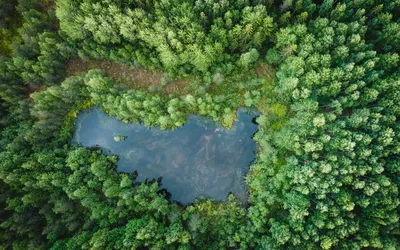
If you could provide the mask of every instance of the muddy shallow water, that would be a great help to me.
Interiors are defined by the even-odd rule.
[[[254,112],[249,113],[244,109],[238,111],[238,120],[231,129],[227,130],[208,119],[193,115],[188,117],[188,122],[182,127],[172,131],[162,131],[158,127],[148,128],[141,124],[132,123],[126,124],[120,121],[115,117],[109,116],[99,108],[90,108],[80,113],[76,120],[76,126],[72,143],[88,146],[100,146],[105,154],[119,155],[118,171],[125,172],[138,171],[138,181],[143,181],[147,178],[152,179],[162,178],[161,188],[165,188],[172,194],[171,199],[186,204],[193,202],[201,195],[216,200],[225,200],[229,191],[244,202],[247,198],[247,192],[244,180],[244,174],[248,172],[248,167],[255,157],[256,145],[251,136],[257,131],[257,125],[251,121],[258,115]],[[125,140],[115,141],[114,136],[124,136]]]

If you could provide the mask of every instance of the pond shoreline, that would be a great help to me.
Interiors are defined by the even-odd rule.
[[[71,143],[89,147],[97,146],[106,154],[119,155],[118,171],[129,173],[137,171],[138,175],[137,181],[143,182],[149,179],[158,179],[162,176],[162,183],[161,188],[165,188],[171,195],[171,200],[186,204],[194,202],[199,196],[224,201],[230,191],[243,202],[247,201],[248,194],[243,175],[248,172],[250,164],[254,161],[257,147],[252,137],[259,127],[254,122],[254,118],[259,114],[255,112],[248,113],[242,107],[237,113],[238,119],[230,129],[225,129],[218,123],[206,118],[196,115],[188,115],[188,121],[183,126],[171,131],[167,130],[162,130],[158,127],[147,127],[142,123],[124,123],[115,117],[108,115],[98,107],[93,107],[79,113],[75,123],[76,129]],[[115,140],[116,136],[124,137],[124,140]]]

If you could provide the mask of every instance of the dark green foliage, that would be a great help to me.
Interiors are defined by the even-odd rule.
[[[1,46],[0,69],[0,249],[391,249],[400,249],[400,146],[400,72],[399,67],[400,25],[400,0],[354,0],[217,1],[59,0],[55,2],[30,0],[0,1]],[[235,111],[239,106],[257,107],[262,114],[257,119],[259,130],[254,137],[258,144],[258,155],[245,179],[251,196],[245,206],[229,194],[227,202],[220,203],[201,198],[187,207],[169,201],[167,190],[159,190],[159,181],[153,180],[138,182],[135,174],[120,173],[116,171],[117,156],[105,156],[97,149],[69,145],[77,112],[94,105],[102,107],[107,113],[127,122],[143,122],[148,126],[159,126],[163,129],[174,129],[185,124],[188,115],[193,113],[211,117],[226,127],[230,127],[235,119]],[[160,81],[161,86],[149,85],[148,91],[130,90],[116,84],[100,70],[93,70],[84,75],[63,78],[66,63],[76,51],[84,59],[102,58],[159,69],[168,72]],[[165,94],[162,87],[168,88],[174,74],[186,75],[190,73],[200,75],[184,95]],[[254,66],[265,59],[277,69],[275,81],[236,75],[236,71],[254,70]],[[255,68],[258,73],[269,68],[263,63]]]
[[[16,35],[16,30],[19,26],[21,22],[21,18],[18,14],[16,7],[18,0],[0,0],[0,56],[9,56],[11,53],[11,49],[10,45],[14,36]]]
[[[30,1],[24,0],[19,2],[18,8],[19,14],[23,16],[23,25],[18,30],[18,35],[15,35],[11,44],[13,60],[13,65],[9,65],[10,70],[17,71],[25,84],[36,85],[53,85],[57,83],[64,72],[65,64],[67,60],[74,51],[67,45],[62,40],[58,35],[55,27],[57,22],[54,11],[44,12],[46,5],[40,1]]]
[[[31,114],[39,120],[34,125],[32,129],[32,133],[28,138],[39,141],[43,141],[43,143],[49,143],[48,139],[53,137],[59,133],[61,126],[66,118],[67,113],[74,109],[83,103],[87,94],[83,86],[83,80],[78,77],[67,78],[60,86],[54,86],[50,87],[45,91],[34,93],[30,96],[35,102],[33,107],[31,110]]]
[[[60,42],[60,40],[56,34],[46,31],[34,38],[34,43],[37,43],[37,48],[32,47],[31,37],[27,37],[29,42],[26,41],[24,45],[20,44],[17,48],[18,51],[13,60],[16,70],[20,70],[23,81],[28,84],[47,85],[54,85],[60,78],[64,71],[66,60],[71,52],[71,49],[66,45]],[[20,31],[25,32],[22,28]],[[27,59],[32,57],[32,60]]]
[[[10,59],[5,57],[0,57],[0,130],[5,125],[9,125],[10,120],[13,120],[12,116],[17,115],[18,111],[18,107],[24,102],[24,90],[22,87],[22,83],[16,72],[8,68],[12,63]],[[13,110],[16,111],[14,115],[7,116],[11,111],[11,114]]]
[[[211,244],[218,246],[235,246],[240,240],[233,235],[241,227],[240,222],[245,217],[245,211],[233,197],[225,204],[216,204],[209,201],[202,201],[185,211],[175,204],[170,204],[159,191],[157,182],[137,183],[134,175],[118,174],[115,169],[117,160],[115,156],[105,157],[98,151],[72,147],[67,144],[71,134],[70,127],[77,111],[91,103],[103,106],[124,120],[143,120],[149,125],[159,125],[163,128],[174,128],[182,125],[188,113],[198,109],[205,115],[213,114],[215,119],[224,121],[227,114],[233,115],[232,111],[221,111],[215,110],[216,105],[238,106],[234,102],[226,100],[213,101],[213,97],[209,95],[198,99],[189,95],[180,99],[171,97],[166,100],[159,96],[153,96],[145,93],[119,90],[100,71],[91,71],[85,76],[68,78],[59,86],[52,86],[41,92],[31,94],[35,104],[30,108],[32,116],[38,119],[32,124],[29,119],[3,131],[0,156],[0,188],[10,192],[3,192],[0,201],[5,204],[4,217],[1,225],[7,233],[1,240],[4,246],[41,248],[45,249],[49,247],[70,249],[77,245],[95,249],[114,248],[122,249],[127,248],[150,247],[175,249],[179,246],[184,247],[196,246],[201,247]],[[198,231],[195,220],[200,220],[202,229]],[[225,239],[222,241],[214,241],[210,236]],[[197,107],[197,103],[207,103],[205,107]],[[228,232],[222,229],[222,225],[230,228]],[[223,124],[230,126],[233,119]],[[197,239],[190,243],[192,235]],[[128,100],[118,104],[117,100]]]

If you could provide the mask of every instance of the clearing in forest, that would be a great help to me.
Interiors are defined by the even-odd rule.
[[[104,71],[106,75],[112,78],[114,82],[130,89],[135,89],[143,91],[149,91],[152,87],[154,91],[161,87],[164,94],[172,94],[185,95],[192,92],[190,86],[199,81],[198,77],[171,78],[165,73],[159,70],[146,69],[116,62],[103,60],[95,60],[85,61],[79,58],[74,58],[69,60],[67,67],[66,74],[68,76],[77,76],[83,74],[92,69],[100,69]],[[229,77],[223,82],[228,83],[217,86],[213,86],[210,90],[213,94],[225,93],[227,87],[231,86],[239,81],[245,81],[252,78],[264,78],[270,80],[275,78],[275,71],[272,66],[266,63],[260,63],[255,69]]]
[[[115,82],[132,89],[136,89],[146,91],[153,85],[156,89],[164,84],[163,88],[163,92],[167,94],[177,93],[180,94],[187,94],[185,87],[189,86],[191,82],[190,78],[176,79],[171,79],[167,74],[157,70],[152,70],[135,67],[132,65],[125,65],[117,62],[101,60],[97,60],[85,61],[79,58],[74,58],[69,60],[66,72],[67,76],[75,76],[83,74],[92,69],[100,69],[104,71],[106,75],[112,78],[114,82]]]

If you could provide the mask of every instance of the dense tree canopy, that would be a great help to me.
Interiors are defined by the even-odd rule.
[[[235,65],[246,68],[254,64],[258,57],[258,52],[267,42],[274,28],[273,19],[268,13],[269,4],[250,3],[246,1],[165,1],[152,3],[148,1],[120,1],[113,3],[106,1],[89,1],[59,0],[57,4],[57,15],[61,22],[61,29],[63,36],[83,54],[93,57],[100,57],[153,67],[161,67],[167,71],[175,73],[188,73],[193,71],[206,72],[213,67],[222,67],[226,70],[231,71]]]
[[[275,101],[289,108],[290,115],[278,119],[286,119],[278,129],[266,132],[271,138],[262,138],[268,146],[291,152],[277,171],[272,177],[274,185],[267,189],[276,198],[274,205],[280,204],[288,214],[285,220],[264,222],[270,224],[272,229],[276,224],[287,229],[288,236],[284,242],[280,234],[273,241],[268,243],[272,248],[290,241],[295,245],[306,245],[306,242],[318,242],[323,249],[340,243],[345,246],[374,247],[383,247],[387,244],[392,244],[398,233],[398,205],[400,204],[397,178],[388,167],[388,162],[398,161],[398,125],[396,121],[399,115],[396,100],[399,96],[399,79],[397,74],[387,75],[382,71],[376,69],[375,65],[379,60],[376,52],[364,42],[366,28],[362,21],[354,21],[347,24],[339,21],[330,21],[325,18],[317,18],[306,26],[300,23],[281,30],[277,35],[277,46],[269,51],[270,61],[275,62],[275,54],[287,47],[295,47],[296,51],[279,57],[279,69],[277,73],[277,84],[273,91]],[[268,151],[265,158],[269,161],[277,158],[278,151]],[[288,237],[301,232],[301,238]],[[286,194],[280,197],[277,195],[282,191]]]
[[[400,0],[284,0],[199,1],[77,0],[26,0],[0,1],[0,249],[391,249],[400,249],[400,105]],[[189,114],[208,116],[226,128],[232,127],[238,107],[257,108],[261,114],[256,120],[260,127],[254,138],[258,145],[257,156],[245,178],[250,197],[245,205],[229,193],[226,203],[200,198],[187,206],[171,201],[168,190],[160,189],[161,179],[138,182],[136,173],[116,172],[118,156],[104,155],[98,147],[87,148],[70,144],[76,115],[90,106],[98,106],[111,115],[125,122],[142,122],[149,127],[158,126],[162,129],[175,129],[184,125]],[[111,75],[100,69],[88,71],[81,75],[71,73],[71,62],[78,57],[83,61],[104,60],[117,61],[140,73],[144,68],[163,71],[159,85],[150,84],[143,90],[113,80]],[[164,91],[176,76],[189,78],[184,92],[176,86],[176,92]]]

